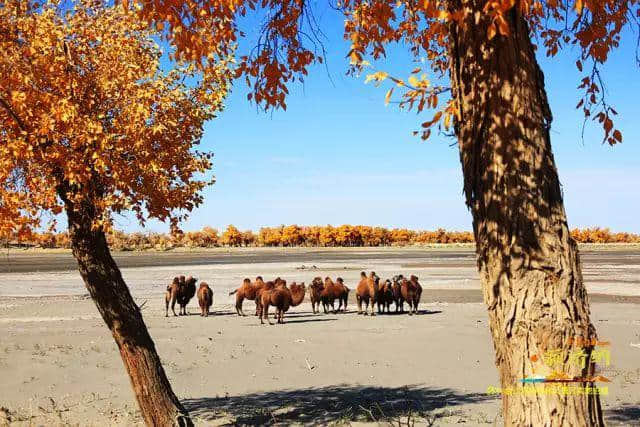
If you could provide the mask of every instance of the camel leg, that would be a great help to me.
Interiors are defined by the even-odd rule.
[[[363,298],[363,299],[365,306],[363,314],[366,316],[367,315],[368,315],[369,304],[369,300],[368,298],[366,299]]]
[[[375,316],[375,313],[374,306],[376,302],[373,298],[371,301],[371,316]]]
[[[169,301],[170,303],[169,298],[165,297],[165,317],[168,317]]]
[[[236,311],[239,316],[244,316],[244,314],[242,308],[244,298],[239,292],[237,293],[236,294],[236,306],[235,304]]]
[[[362,314],[362,300],[360,296],[356,296],[358,309],[358,313],[359,315]]]
[[[175,311],[176,298],[174,297],[172,297],[171,302],[171,309],[173,313],[174,316],[178,316],[177,315]]]
[[[264,313],[264,318],[268,321],[269,325],[271,325],[273,324],[269,318],[268,314],[269,304],[266,304],[266,305],[262,307],[262,309]]]
[[[331,301],[331,311],[334,313],[332,314],[336,314],[335,305],[335,300]]]

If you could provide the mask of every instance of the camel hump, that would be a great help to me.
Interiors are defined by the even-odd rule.
[[[362,278],[366,278],[367,276],[365,272],[363,270],[360,274]]]

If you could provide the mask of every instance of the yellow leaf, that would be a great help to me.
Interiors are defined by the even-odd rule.
[[[385,105],[388,105],[390,101],[394,88],[393,87],[387,91],[385,98]]]

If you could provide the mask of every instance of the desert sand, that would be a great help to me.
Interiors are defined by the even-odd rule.
[[[465,248],[425,249],[359,249],[347,250],[255,250],[116,254],[124,275],[143,314],[174,389],[199,425],[255,425],[276,424],[355,425],[366,424],[439,425],[461,423],[468,425],[501,424],[500,397],[486,393],[489,386],[499,386],[485,308],[481,301],[472,250]],[[84,289],[68,253],[17,253],[0,261],[0,405],[0,425],[9,418],[12,425],[137,425],[142,423],[115,344]],[[602,401],[611,425],[640,425],[640,249],[621,248],[616,250],[583,250],[584,278],[591,296],[592,319],[601,339],[611,342],[611,365],[602,367],[602,374],[612,380]],[[261,326],[256,316],[237,317],[228,294],[246,276],[264,275],[309,282],[315,276],[342,276],[353,290],[359,271],[373,269],[383,278],[399,272],[418,275],[424,288],[420,315],[357,316],[352,300],[347,314],[312,314],[308,300],[285,315],[285,325]],[[200,318],[195,299],[189,304],[190,316],[164,318],[162,291],[169,279],[177,274],[193,274],[214,287],[214,316]],[[246,301],[245,312],[250,313],[254,302]]]

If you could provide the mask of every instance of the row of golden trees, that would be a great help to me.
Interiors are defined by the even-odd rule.
[[[205,227],[201,230],[170,234],[150,232],[150,233],[114,231],[107,236],[111,247],[117,250],[168,249],[181,247],[194,248],[227,247],[293,247],[297,246],[316,247],[355,247],[400,246],[441,243],[474,243],[473,233],[465,231],[449,231],[442,229],[431,231],[418,231],[401,228],[388,229],[383,227],[377,227],[358,225],[314,226],[283,225],[276,227],[263,227],[256,233],[250,230],[242,231],[230,224],[222,233],[212,227]],[[578,243],[640,243],[640,235],[626,232],[612,232],[607,228],[597,228],[573,229],[570,234]],[[70,242],[67,233],[35,233],[29,240],[21,243],[47,248],[70,248]]]

